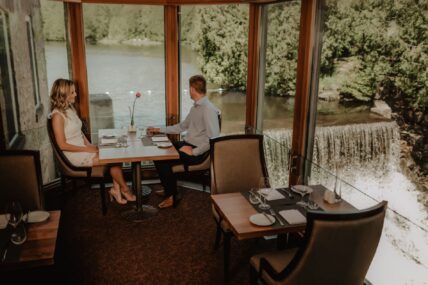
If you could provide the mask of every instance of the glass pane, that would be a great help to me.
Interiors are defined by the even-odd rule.
[[[364,195],[378,201],[387,199],[390,210],[386,216],[383,236],[367,277],[374,284],[422,284],[426,279],[426,269],[428,265],[428,224],[426,203],[427,199],[426,188],[427,171],[421,161],[428,156],[423,150],[427,137],[426,126],[423,122],[426,115],[428,83],[426,79],[428,51],[426,47],[426,16],[428,5],[412,1],[347,1],[327,0],[323,13],[323,32],[317,120],[313,158],[314,162],[328,172],[340,171],[343,181],[361,191],[359,195],[349,197],[358,204]],[[388,273],[391,268],[402,268],[392,275]]]
[[[19,131],[18,120],[18,113],[19,115],[18,107],[16,103],[16,98],[14,84],[14,76],[12,56],[10,46],[10,40],[9,23],[7,15],[4,11],[0,10],[0,76],[0,102],[3,126],[5,137],[6,147],[9,148],[12,146],[14,140],[17,136]]]
[[[203,74],[207,80],[207,95],[213,104],[217,106],[222,112],[222,118],[221,133],[243,132],[245,124],[245,114],[246,106],[245,93],[247,73],[248,27],[249,8],[247,4],[235,5],[186,6],[181,6],[181,37],[180,48],[181,56],[180,60],[181,68],[181,119],[185,118],[193,103],[190,98],[188,80],[193,74]]]
[[[43,31],[45,43],[46,71],[49,91],[56,79],[61,78],[70,79],[68,68],[68,57],[66,43],[64,13],[64,4],[61,2],[46,0],[40,0],[41,8],[43,27]]]
[[[162,6],[132,5],[113,5],[83,4],[86,47],[86,56],[90,98],[90,112],[92,133],[96,135],[98,128],[127,128],[131,123],[130,108],[132,109],[136,93],[140,92],[143,96],[135,101],[134,121],[137,128],[150,125],[165,125],[165,70],[164,47],[164,19]]]
[[[263,46],[265,46],[264,65],[259,68],[265,72],[261,74],[264,84],[263,93],[259,95],[259,104],[262,104],[262,115],[259,111],[259,127],[266,131],[267,130],[277,129],[277,132],[287,132],[291,134],[290,129],[292,129],[293,118],[297,63],[301,1],[290,1],[283,3],[270,5],[266,5],[267,13],[265,21],[267,35]]]

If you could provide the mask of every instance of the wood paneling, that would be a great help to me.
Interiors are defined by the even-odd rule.
[[[84,34],[83,15],[82,4],[78,3],[68,3],[65,5],[67,16],[67,29],[70,53],[72,79],[76,82],[76,86],[78,97],[78,109],[80,117],[86,126],[85,131],[85,135],[90,139],[90,131],[89,104],[89,96],[87,74]]]
[[[179,93],[180,72],[179,67],[179,24],[178,11],[179,7],[174,5],[168,5],[164,7],[164,15],[165,23],[164,21],[165,39],[165,77],[166,107],[167,125],[172,125],[178,123],[180,119],[179,112],[179,108],[180,104],[179,99],[180,98]]]
[[[298,57],[297,68],[296,91],[294,109],[292,148],[292,157],[304,157],[306,149],[306,138],[308,127],[308,115],[312,65],[315,26],[315,19],[317,3],[318,0],[301,1],[301,12]],[[296,184],[301,173],[303,159],[293,159],[290,175],[290,183]]]
[[[251,129],[255,129],[256,125],[257,103],[257,97],[259,70],[260,42],[261,38],[260,33],[261,27],[260,29],[261,13],[262,7],[257,4],[249,4],[249,21],[248,44],[248,63],[246,97],[246,125],[245,127],[246,131]]]

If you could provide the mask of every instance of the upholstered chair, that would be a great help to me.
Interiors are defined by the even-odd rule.
[[[43,183],[41,174],[40,157],[39,151],[27,150],[15,150],[11,151],[4,151],[0,152],[0,183],[1,187],[0,192],[0,202],[5,205],[0,205],[0,207],[4,207],[8,203],[14,201],[18,201],[21,205],[24,212],[36,210],[44,209],[44,201],[42,193],[42,187]],[[1,213],[4,209],[0,209]]]
[[[211,164],[211,194],[218,194],[249,191],[251,188],[259,186],[260,177],[264,177],[268,176],[265,160],[263,146],[263,135],[253,134],[243,134],[241,135],[234,135],[218,137],[210,140]],[[224,258],[224,266],[225,278],[227,279],[228,268],[229,264],[230,239],[232,235],[228,223],[222,219],[213,206],[212,208],[213,216],[217,226],[216,236],[214,248],[218,248],[220,242],[221,236],[223,236]]]
[[[90,184],[94,183],[100,185],[100,191],[102,212],[104,216],[107,211],[106,199],[105,194],[105,184],[109,178],[108,173],[108,167],[106,166],[82,167],[78,167],[73,165],[67,158],[59,147],[56,141],[52,126],[52,120],[48,118],[47,123],[47,127],[50,140],[53,150],[54,156],[61,174],[61,180],[62,188],[65,189],[66,185],[66,179],[77,180],[83,180]],[[73,182],[73,188],[75,185]]]
[[[258,284],[259,279],[263,284],[300,285],[323,285],[327,284],[358,285],[364,284],[365,277],[375,253],[381,236],[387,204],[384,200],[374,207],[360,211],[349,213],[337,213],[314,211],[307,211],[307,224],[303,245],[298,249],[293,249],[256,255],[251,258],[251,284]]]

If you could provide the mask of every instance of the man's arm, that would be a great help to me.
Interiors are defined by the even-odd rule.
[[[211,109],[207,108],[204,113],[203,118],[205,126],[206,133],[209,138],[211,138],[219,136],[220,132],[219,125],[218,116],[217,112]],[[193,149],[192,151],[194,156],[200,155],[209,150],[210,145],[208,140],[207,142],[205,142],[201,145]]]
[[[175,134],[179,134],[183,132],[188,129],[189,125],[189,114],[184,121],[180,123],[174,125],[161,128],[148,127],[146,131],[147,134],[152,135],[160,133]]]

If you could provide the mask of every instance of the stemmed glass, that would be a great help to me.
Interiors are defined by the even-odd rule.
[[[269,194],[270,188],[270,182],[269,177],[260,177],[259,182],[259,190],[260,200],[261,202],[258,207],[262,210],[268,210],[272,207],[268,204],[267,203],[267,199],[266,199]]]
[[[6,206],[6,216],[8,220],[8,222],[13,228],[11,236],[11,242],[17,245],[24,243],[26,240],[26,235],[25,226],[22,225],[20,226],[23,217],[23,213],[22,208],[19,202],[14,201],[12,202]]]

